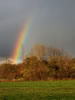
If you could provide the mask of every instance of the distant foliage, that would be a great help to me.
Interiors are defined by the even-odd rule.
[[[53,47],[46,47],[42,45],[35,45],[32,51],[29,56],[24,59],[23,63],[17,64],[18,65],[8,63],[4,64],[1,64],[0,67],[0,81],[6,80],[17,81],[34,80],[32,81],[37,80],[49,80],[64,79],[75,79],[75,59],[68,55],[64,50],[55,48]]]

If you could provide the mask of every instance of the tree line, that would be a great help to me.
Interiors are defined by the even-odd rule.
[[[37,44],[31,49],[31,50],[27,57],[25,57],[22,63],[15,65],[17,64],[11,64],[10,62],[2,64],[0,64],[0,81],[7,81],[5,80],[14,81],[18,81],[33,80],[56,80],[61,79],[59,80],[66,79],[75,79],[75,59],[73,58],[62,49],[59,49],[55,47],[48,46]]]

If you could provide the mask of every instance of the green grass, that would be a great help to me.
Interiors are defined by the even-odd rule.
[[[41,82],[43,81],[39,82],[0,82],[0,100],[75,100],[75,80],[70,80],[68,81],[50,81],[46,82],[48,81],[43,82],[45,81]]]

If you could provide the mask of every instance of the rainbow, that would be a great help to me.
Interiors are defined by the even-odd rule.
[[[20,61],[22,54],[22,47],[26,41],[27,39],[27,34],[29,33],[32,23],[32,18],[29,18],[22,29],[19,35],[15,46],[13,52],[12,56],[13,62],[14,64],[18,64]]]

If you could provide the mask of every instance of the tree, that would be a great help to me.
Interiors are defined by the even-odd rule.
[[[38,58],[39,59],[45,59],[46,55],[46,47],[43,45],[36,44],[36,46],[35,44],[32,50],[32,54]]]

